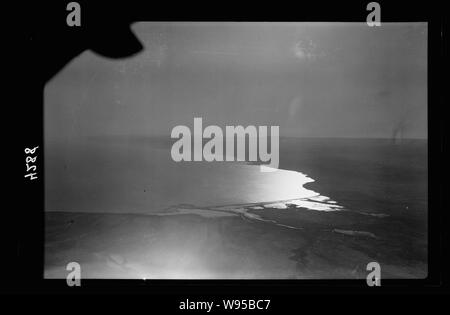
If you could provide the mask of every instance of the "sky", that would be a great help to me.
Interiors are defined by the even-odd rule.
[[[70,140],[86,136],[109,135],[169,136],[173,126],[184,125],[193,128],[194,117],[203,117],[203,125],[231,125],[280,126],[280,136],[321,137],[392,138],[400,130],[404,138],[427,138],[427,23],[382,23],[382,27],[370,27],[363,23],[275,23],[149,22],[140,22],[132,25],[132,29],[144,46],[144,51],[130,58],[117,60],[103,58],[90,51],[86,51],[76,58],[49,82],[45,89],[45,132],[47,140]]]

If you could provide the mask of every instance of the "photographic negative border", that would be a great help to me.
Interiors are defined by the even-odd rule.
[[[365,6],[371,1],[359,2],[299,3],[295,6],[277,6],[261,4],[258,8],[226,3],[205,5],[186,3],[179,6],[168,5],[156,7],[149,2],[115,4],[78,1],[82,9],[82,27],[69,28],[66,23],[68,0],[56,3],[34,3],[24,8],[14,9],[11,17],[22,21],[14,38],[14,47],[15,68],[12,76],[13,86],[9,92],[16,96],[12,104],[16,123],[20,126],[21,140],[16,160],[22,168],[14,172],[14,200],[20,202],[20,207],[12,209],[9,220],[14,223],[9,226],[8,234],[17,236],[11,240],[11,258],[6,262],[3,270],[8,270],[1,289],[10,292],[59,292],[70,293],[74,290],[93,292],[141,292],[159,294],[173,292],[180,295],[185,289],[192,293],[225,293],[262,295],[267,294],[285,294],[349,292],[359,294],[378,292],[398,293],[403,292],[432,292],[441,290],[447,273],[444,268],[449,265],[444,259],[444,240],[449,238],[445,223],[448,217],[443,208],[443,172],[442,151],[444,146],[443,75],[443,8],[429,4],[418,6],[411,4],[378,1],[382,7],[381,22],[428,22],[428,270],[428,278],[415,280],[383,280],[382,286],[375,289],[368,287],[365,280],[120,280],[83,280],[80,288],[67,287],[65,280],[44,280],[44,191],[43,90],[47,81],[74,57],[86,49],[93,49],[100,52],[107,51],[112,47],[98,47],[95,38],[105,30],[113,30],[105,42],[113,42],[120,38],[127,38],[130,23],[140,21],[281,21],[365,22],[367,12]],[[29,181],[23,178],[24,158],[24,148],[39,146],[37,163],[38,180]],[[129,53],[140,47],[127,47],[126,41],[117,55]]]

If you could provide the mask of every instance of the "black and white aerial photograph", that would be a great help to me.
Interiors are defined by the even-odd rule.
[[[44,86],[45,198],[45,249],[44,279],[67,279],[67,264],[73,262],[81,266],[83,279],[360,279],[367,279],[369,265],[381,267],[381,279],[426,279],[428,274],[427,33],[427,22],[386,22],[380,27],[370,27],[364,22],[134,22],[130,28],[143,47],[142,51],[122,59],[107,59],[88,49],[73,59]]]

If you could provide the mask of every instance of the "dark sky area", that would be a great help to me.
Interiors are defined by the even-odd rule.
[[[131,58],[120,60],[109,60],[87,51],[75,59],[45,87],[45,131],[47,140],[68,140],[91,135],[170,135],[171,129],[177,125],[193,126],[193,117],[203,117],[203,125],[280,125],[280,136],[315,137],[371,137],[390,138],[396,130],[401,130],[405,138],[427,138],[427,23],[383,23],[381,27],[369,27],[364,23],[196,23],[143,22],[133,24],[132,29],[145,47],[143,52]]]

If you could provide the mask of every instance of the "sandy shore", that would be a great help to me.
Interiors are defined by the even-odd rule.
[[[383,278],[426,278],[426,243],[420,235],[411,235],[410,222],[400,222],[394,217],[381,217],[347,211],[334,211],[330,212],[307,210],[290,206],[286,209],[272,208],[262,205],[247,205],[249,206],[209,211],[203,209],[185,208],[162,215],[66,213],[54,212],[46,214],[45,278],[66,278],[65,265],[73,260],[81,264],[83,278],[180,279],[190,278],[209,279],[339,279],[366,278],[366,264],[374,260],[381,264]]]

